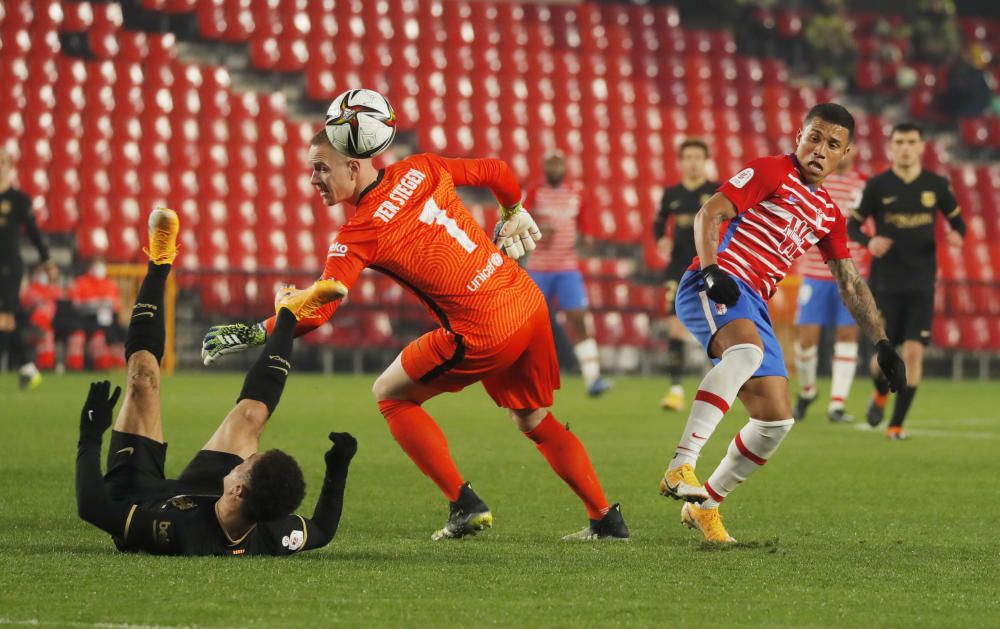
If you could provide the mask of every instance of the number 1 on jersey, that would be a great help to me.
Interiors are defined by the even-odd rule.
[[[463,229],[459,227],[455,220],[447,215],[445,210],[438,207],[434,199],[430,198],[426,203],[423,208],[419,217],[420,221],[426,224],[431,225],[437,224],[443,226],[448,234],[458,242],[460,246],[469,253],[473,252],[477,246]]]

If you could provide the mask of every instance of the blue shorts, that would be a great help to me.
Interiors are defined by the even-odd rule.
[[[764,358],[753,377],[772,376],[788,377],[781,348],[772,328],[767,303],[754,289],[741,279],[733,277],[740,288],[741,294],[736,304],[728,307],[710,300],[705,292],[705,285],[700,273],[696,271],[686,271],[679,285],[675,303],[676,314],[683,325],[691,332],[707,351],[713,337],[718,329],[736,319],[748,319],[754,322],[764,347]],[[720,360],[708,354],[714,365]]]
[[[795,321],[796,325],[843,326],[856,326],[856,323],[841,299],[837,285],[834,280],[824,280],[804,278],[798,293],[798,307]]]
[[[588,301],[582,274],[577,270],[545,272],[538,271],[529,273],[543,294],[550,309],[554,311],[557,309],[552,299],[555,299],[560,310],[579,310],[588,308]]]

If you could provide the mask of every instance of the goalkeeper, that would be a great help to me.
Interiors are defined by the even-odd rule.
[[[291,363],[292,336],[298,317],[309,316],[317,308],[346,294],[343,286],[334,280],[321,281],[304,290],[282,289],[276,300],[277,317],[266,348],[247,374],[238,401],[211,438],[175,480],[163,477],[166,451],[160,417],[159,365],[164,349],[163,295],[165,283],[175,256],[179,221],[173,211],[159,208],[150,215],[149,267],[133,310],[126,343],[129,384],[111,437],[106,475],[101,476],[100,457],[102,436],[111,424],[112,411],[122,390],[106,381],[92,384],[81,417],[76,472],[77,505],[80,517],[111,535],[119,550],[168,555],[287,555],[324,546],[334,538],[339,524],[348,469],[358,444],[347,433],[330,433],[333,446],[326,454],[326,475],[312,519],[293,514],[304,496],[305,486],[301,470],[294,459],[278,449],[257,453],[260,432],[279,401]]]
[[[322,278],[335,277],[350,288],[366,266],[387,274],[419,297],[441,326],[410,343],[376,381],[372,392],[393,436],[418,468],[433,480],[450,503],[449,519],[431,539],[459,538],[492,527],[493,514],[458,470],[440,427],[423,408],[424,401],[481,381],[487,392],[583,502],[590,524],[569,539],[626,539],[630,534],[618,507],[609,505],[582,442],[550,413],[559,374],[548,310],[540,290],[514,260],[532,249],[541,235],[531,216],[520,206],[521,189],[509,165],[498,159],[447,159],[432,154],[414,155],[378,171],[369,159],[349,157],[336,151],[323,130],[314,137],[307,157],[313,172],[311,182],[327,206],[345,202],[356,209],[329,249]],[[273,334],[274,318],[256,326],[234,325],[213,328],[205,338],[202,352],[207,365],[222,355],[262,343]],[[502,205],[501,222],[492,241],[460,201],[455,186],[488,186]],[[337,302],[319,309],[317,316],[300,320],[295,333],[304,334],[326,322],[336,310]]]

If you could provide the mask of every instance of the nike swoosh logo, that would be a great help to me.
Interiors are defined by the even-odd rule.
[[[154,317],[154,313],[150,312],[138,312],[140,313],[133,314],[131,318],[135,318],[139,317],[144,316]]]
[[[268,365],[269,368],[272,368],[280,371],[286,375],[289,373],[287,369],[278,366],[272,365]]]
[[[891,196],[893,197],[886,197],[881,199],[883,205],[887,205],[892,203],[896,201],[897,197],[895,196]]]
[[[134,452],[134,447],[125,447],[127,448],[123,448],[116,452],[116,454],[125,453],[132,455]]]
[[[88,419],[89,421],[93,421],[94,420],[93,416],[93,412],[92,410],[88,410]]]
[[[692,432],[691,434],[693,438],[702,440],[706,440],[707,438],[708,437],[698,436],[696,432]]]

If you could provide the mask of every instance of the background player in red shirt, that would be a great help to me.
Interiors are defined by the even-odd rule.
[[[373,393],[395,439],[419,468],[435,482],[451,503],[448,523],[431,537],[435,540],[464,537],[492,526],[492,513],[458,471],[443,433],[421,404],[442,392],[456,392],[480,380],[497,405],[507,409],[512,420],[584,503],[591,524],[567,539],[628,538],[629,532],[617,505],[610,507],[582,443],[549,412],[559,375],[548,310],[540,290],[514,260],[503,255],[466,209],[455,192],[455,185],[489,186],[503,207],[499,243],[513,258],[520,257],[541,235],[530,216],[520,208],[520,186],[506,162],[494,159],[448,159],[428,154],[411,156],[377,171],[370,160],[338,154],[322,131],[313,138],[309,152],[313,184],[327,205],[346,202],[356,210],[329,248],[323,279],[335,278],[350,289],[365,266],[388,274],[417,295],[442,326],[410,343],[374,383]],[[203,349],[206,365],[224,354],[262,343],[273,320],[250,327],[240,324],[214,327],[205,338]],[[297,333],[306,333],[330,319],[338,304],[329,304],[312,319],[300,320]]]
[[[575,344],[573,348],[589,395],[595,398],[611,388],[611,383],[601,377],[598,346],[587,320],[589,304],[582,274],[579,269],[576,248],[580,222],[584,211],[582,193],[578,186],[564,182],[566,171],[565,157],[560,151],[550,151],[543,158],[545,182],[530,189],[525,196],[525,205],[530,208],[545,238],[528,257],[526,265],[532,278],[541,290],[551,310],[558,307],[564,314]]]
[[[682,522],[702,532],[708,541],[734,543],[722,523],[719,507],[724,498],[776,452],[794,423],[789,399],[787,371],[769,316],[767,302],[797,257],[817,245],[838,283],[842,300],[869,337],[877,340],[877,361],[895,391],[906,385],[905,367],[886,336],[872,293],[856,269],[847,248],[846,219],[820,184],[852,149],[854,119],[845,108],[830,102],[811,108],[796,139],[796,153],[756,159],[725,183],[695,216],[695,238],[698,254],[680,282],[676,304],[677,316],[706,349],[715,365],[700,383],[686,426],[660,486],[662,494],[689,501],[682,509]],[[751,417],[734,438],[724,458],[702,487],[693,471],[702,448],[737,396]]]
[[[817,249],[811,249],[799,259],[798,270],[803,278],[799,291],[796,318],[798,337],[795,347],[795,361],[799,390],[793,415],[797,422],[803,420],[808,409],[817,396],[816,381],[820,335],[824,326],[836,327],[836,339],[834,344],[830,403],[827,410],[828,420],[835,422],[848,422],[854,419],[843,411],[857,369],[858,353],[858,326],[840,298],[836,282]],[[865,178],[852,171],[853,151],[841,161],[837,171],[824,180],[823,185],[839,208],[846,214],[854,211],[860,204]],[[867,277],[870,257],[865,247],[850,239],[848,246],[852,258],[862,277]]]

